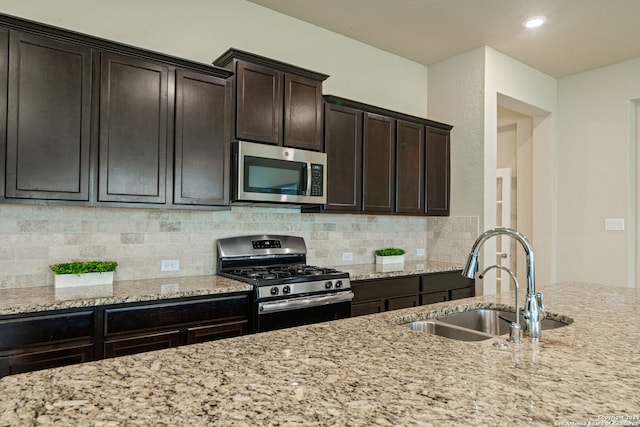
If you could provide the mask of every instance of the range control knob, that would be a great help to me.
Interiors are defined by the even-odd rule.
[[[282,290],[283,294],[289,294],[291,291],[291,289],[289,285],[285,285]]]
[[[270,289],[270,291],[271,295],[275,295],[274,296],[279,294],[279,290],[277,286],[276,288],[275,286]]]
[[[336,281],[335,286],[335,288],[342,288],[342,284],[343,285],[341,280],[337,280],[339,281]]]
[[[325,288],[328,289],[334,288],[333,287],[333,283],[331,281],[327,281],[325,284]]]

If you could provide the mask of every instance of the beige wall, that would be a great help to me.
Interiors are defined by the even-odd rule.
[[[558,280],[568,280],[604,283],[622,286],[636,286],[635,272],[635,242],[637,186],[637,137],[633,120],[638,108],[636,101],[640,98],[640,58],[564,78],[559,81],[558,172]],[[624,231],[604,231],[604,218],[624,218],[626,227]]]
[[[230,47],[242,49],[327,74],[331,76],[325,83],[324,92],[423,117],[427,114],[427,67],[243,0],[107,0],[30,0],[26,1],[0,0],[0,12],[88,34],[209,64]]]

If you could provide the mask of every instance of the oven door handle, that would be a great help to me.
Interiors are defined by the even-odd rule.
[[[313,296],[289,299],[285,300],[273,301],[259,303],[258,310],[260,314],[264,314],[283,311],[314,307],[342,302],[350,301],[353,299],[354,295],[351,290],[327,295]]]

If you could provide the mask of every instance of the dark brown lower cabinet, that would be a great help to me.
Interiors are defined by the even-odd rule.
[[[475,296],[475,281],[461,277],[461,270],[444,272],[432,273],[419,276],[408,276],[359,281],[353,281],[351,285],[355,296],[352,302],[352,316],[357,316],[435,303]]]
[[[249,308],[251,303],[249,293],[223,296],[149,302],[121,306],[101,306],[82,311],[64,310],[34,315],[0,317],[0,377],[12,374],[161,349],[242,335],[249,332]]]
[[[104,357],[108,358],[121,356],[175,347],[179,345],[180,330],[173,330],[171,331],[145,335],[140,337],[127,338],[112,340],[105,342],[104,347]]]

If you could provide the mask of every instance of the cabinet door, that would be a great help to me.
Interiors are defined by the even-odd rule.
[[[6,129],[7,109],[7,91],[8,69],[8,44],[9,34],[8,29],[0,28],[0,129]],[[0,132],[0,200],[5,194],[5,175],[6,141],[6,132]]]
[[[110,201],[154,203],[166,203],[166,192],[168,116],[168,68],[161,64],[109,53],[103,53],[101,83],[100,118],[99,201]]]
[[[450,132],[431,128],[427,128],[426,135],[426,214],[436,216],[449,216],[450,185]]]
[[[387,310],[394,310],[398,309],[414,307],[418,305],[418,295],[413,295],[409,296],[388,299],[386,303],[387,305]]]
[[[325,151],[327,155],[327,199],[326,210],[349,211],[360,211],[362,206],[361,192],[362,184],[362,112],[354,109],[326,103],[325,120]]]
[[[384,116],[365,112],[364,118],[363,153],[363,179],[364,187],[363,208],[364,212],[394,212],[395,206],[395,120]]]
[[[283,93],[282,88],[282,73],[274,69],[242,61],[238,61],[236,65],[236,139],[247,140],[282,145],[282,138]]]
[[[285,73],[284,112],[284,146],[318,151],[322,151],[323,139],[322,125],[323,121],[323,113],[322,82],[300,76]]]
[[[420,305],[423,305],[435,303],[447,301],[449,300],[449,292],[445,291],[441,291],[439,292],[434,292],[430,293],[420,294]]]
[[[358,303],[352,304],[352,317],[370,314],[380,313],[385,311],[385,300],[376,300],[362,303]]]
[[[144,335],[121,339],[105,341],[104,346],[104,354],[105,358],[117,357],[127,355],[175,347],[179,345],[179,330],[173,330],[154,334]]]
[[[396,150],[396,212],[411,214],[424,214],[425,140],[425,127],[420,125],[398,120],[397,125]]]
[[[36,350],[26,353],[22,353],[0,358],[0,376],[3,376],[57,367],[73,364],[81,363],[94,360],[94,344],[83,344],[81,345],[69,346]]]
[[[11,31],[10,35],[6,171],[5,197],[43,199],[88,201],[89,196],[89,169],[92,61],[90,48],[43,37]]]
[[[194,205],[229,205],[230,178],[230,155],[229,151],[230,137],[230,112],[231,82],[220,78],[182,70],[178,70],[176,76],[176,101],[174,203]]]
[[[187,344],[192,344],[214,340],[244,335],[247,331],[248,325],[248,321],[241,321],[210,325],[187,328]]]

